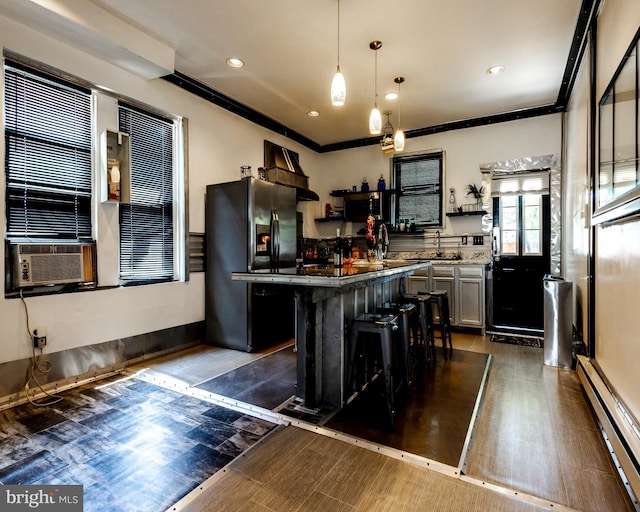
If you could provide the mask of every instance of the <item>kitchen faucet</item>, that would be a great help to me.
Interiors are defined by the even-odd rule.
[[[437,245],[436,254],[437,258],[443,256],[443,252],[441,246],[441,236],[439,230],[436,231],[436,236],[434,242],[435,245]]]
[[[378,227],[378,233],[377,237],[380,242],[383,257],[386,256],[387,250],[389,243],[388,231],[383,221]]]

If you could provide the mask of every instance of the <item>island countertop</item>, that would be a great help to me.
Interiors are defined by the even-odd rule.
[[[353,265],[337,267],[331,264],[321,265],[323,264],[305,265],[299,268],[293,267],[287,267],[276,270],[263,269],[246,272],[232,272],[232,280],[249,282],[319,287],[340,288],[396,275],[413,273],[414,271],[428,267],[431,263],[425,262],[394,260],[371,264],[364,262],[358,262]]]

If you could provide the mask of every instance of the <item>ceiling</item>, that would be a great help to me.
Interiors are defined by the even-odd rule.
[[[584,9],[583,0],[407,0],[393,2],[376,0],[323,0],[92,0],[92,4],[175,51],[175,72],[224,95],[262,118],[284,127],[316,149],[369,138],[368,117],[374,102],[374,53],[368,43],[377,39],[384,45],[378,52],[378,106],[382,112],[392,111],[391,122],[396,128],[401,114],[401,126],[409,136],[424,134],[429,127],[532,109],[539,111],[554,107],[567,86],[567,75],[577,48],[574,40]],[[340,65],[347,83],[346,104],[342,107],[331,106],[329,92],[338,57],[338,4],[340,11]],[[399,88],[393,81],[396,76],[406,77],[400,91],[400,101],[388,101],[383,94]],[[246,63],[242,69],[229,68],[224,60],[236,56]],[[504,65],[504,73],[490,77],[485,71],[493,65]],[[13,14],[27,2],[0,0],[0,4],[12,4]],[[71,11],[78,3],[73,0],[52,0],[48,3],[68,4]],[[63,37],[64,30],[52,28],[47,29],[55,37]],[[313,119],[306,114],[313,109],[321,114]],[[22,23],[34,15],[23,12]],[[41,7],[46,0],[30,0]]]

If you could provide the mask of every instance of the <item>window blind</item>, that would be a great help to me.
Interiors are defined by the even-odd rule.
[[[173,279],[174,273],[173,185],[173,122],[142,111],[125,103],[119,103],[119,130],[130,135],[131,204],[120,204],[120,277],[122,281],[130,283],[169,280]]]
[[[396,193],[396,218],[401,219],[409,219],[420,227],[438,227],[442,225],[442,207],[443,153],[435,153],[396,157],[393,160],[393,164]]]
[[[5,156],[7,239],[20,237],[64,239],[88,239],[92,238],[91,208],[91,92],[23,68],[6,60],[4,71],[5,85],[4,103],[5,107]]]

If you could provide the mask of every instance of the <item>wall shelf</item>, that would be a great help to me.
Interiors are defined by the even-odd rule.
[[[101,202],[117,204],[122,203],[130,203],[130,139],[128,134],[121,132],[106,130],[101,135]]]
[[[338,221],[342,222],[345,220],[343,216],[339,216],[341,217],[332,217],[316,218],[315,221],[318,222],[325,222]]]
[[[483,215],[487,214],[487,212],[483,210],[478,211],[458,212],[448,212],[447,211],[446,216],[451,217],[474,216]]]
[[[351,195],[364,194],[382,193],[387,194],[397,192],[393,189],[378,190],[375,188],[371,189],[367,191],[356,190],[358,191],[346,190],[335,190],[331,191],[329,195],[333,197],[343,197]]]

